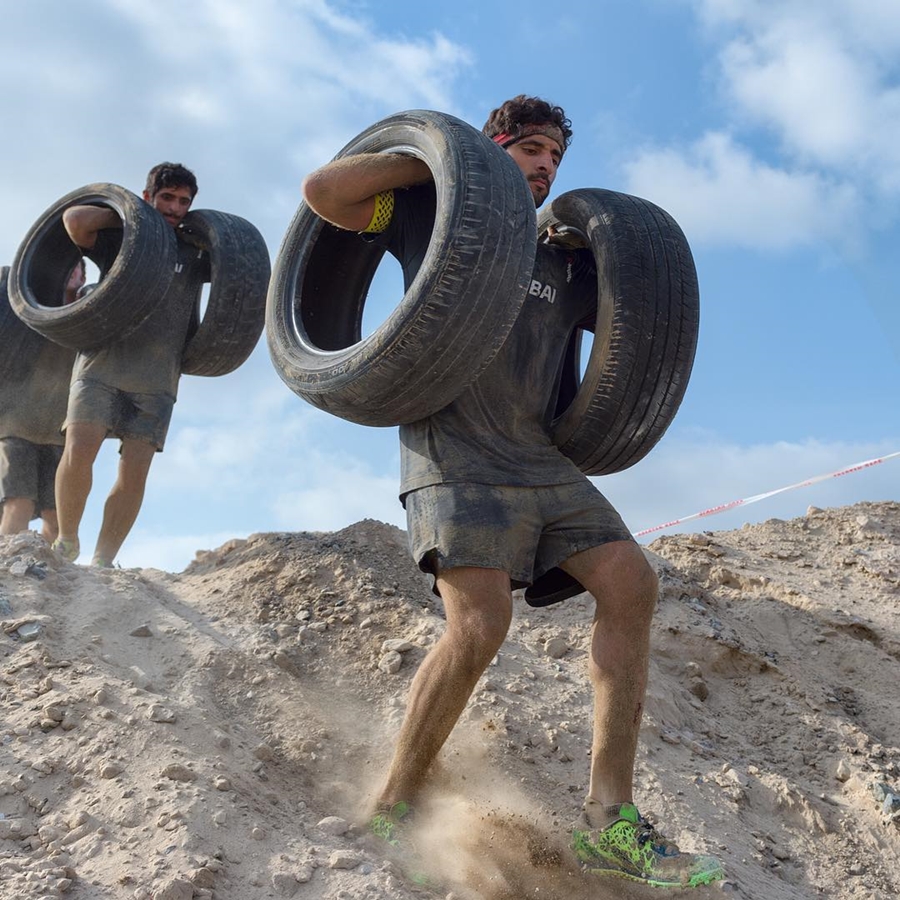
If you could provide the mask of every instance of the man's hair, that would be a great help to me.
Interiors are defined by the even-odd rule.
[[[148,174],[145,189],[149,196],[153,197],[161,190],[168,188],[186,187],[190,190],[192,198],[197,195],[198,187],[195,174],[180,163],[163,162],[153,167]]]
[[[563,150],[568,149],[572,136],[571,121],[567,118],[563,109],[537,97],[531,97],[521,94],[503,103],[500,107],[491,112],[482,130],[490,139],[502,134],[515,138],[519,138],[530,125],[553,125],[561,130],[563,137]]]

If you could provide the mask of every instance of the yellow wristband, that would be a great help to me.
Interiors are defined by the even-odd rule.
[[[392,189],[375,194],[374,199],[375,203],[373,215],[369,224],[362,233],[369,233],[376,234],[384,232],[387,228],[391,221],[394,209],[394,193]]]

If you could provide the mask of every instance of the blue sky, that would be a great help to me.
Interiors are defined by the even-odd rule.
[[[140,191],[147,169],[162,159],[181,161],[196,171],[201,188],[195,206],[241,214],[260,228],[274,257],[297,204],[301,179],[372,122],[406,108],[439,108],[480,126],[491,107],[517,92],[536,93],[564,106],[576,131],[553,193],[585,186],[636,193],[666,208],[679,221],[693,249],[701,286],[701,335],[692,381],[675,422],[653,453],[629,471],[597,480],[635,530],[900,450],[900,5],[891,0],[583,0],[555,6],[530,2],[449,3],[197,0],[189,5],[163,0],[85,0],[77,4],[33,0],[7,6],[0,38],[0,109],[4,127],[0,264],[9,264],[26,229],[56,199],[80,185],[107,180]],[[396,493],[398,461],[396,429],[367,429],[327,416],[293,395],[274,373],[264,341],[240,371],[215,379],[183,377],[166,451],[153,463],[142,513],[120,556],[121,563],[181,570],[197,551],[258,531],[334,530],[367,516],[404,525]],[[688,526],[718,529],[855,501],[899,499],[900,459]],[[116,461],[115,444],[106,441],[82,530],[82,544],[91,549]]]

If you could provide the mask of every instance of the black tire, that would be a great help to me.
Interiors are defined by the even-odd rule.
[[[159,213],[135,194],[117,185],[101,183],[86,186],[70,193],[51,206],[29,230],[18,249],[10,271],[9,292],[12,305],[19,318],[31,328],[58,344],[77,350],[93,350],[118,340],[138,327],[146,318],[171,281],[176,261],[176,242],[174,232]],[[62,222],[63,210],[76,205],[93,205],[112,208],[123,222],[119,252],[108,271],[101,271],[101,282],[93,291],[69,305],[62,305],[65,284],[81,253],[68,236]]]
[[[699,329],[699,294],[696,272],[689,246],[679,226],[668,213],[644,199],[600,189],[584,189],[567,192],[554,200],[539,218],[538,229],[542,237],[551,226],[574,228],[585,236],[593,252],[598,272],[598,309],[592,349],[583,378],[578,375],[578,332],[572,337],[551,434],[556,445],[588,475],[603,475],[623,471],[646,456],[666,431],[681,403],[692,369]]]
[[[424,160],[434,175],[437,194],[437,217],[423,265],[396,309],[369,337],[360,337],[365,296],[383,251],[323,222],[302,203],[287,231],[274,265],[267,306],[267,338],[273,362],[283,380],[302,397],[322,409],[359,424],[382,426],[404,424],[431,415],[455,399],[494,357],[514,324],[530,282],[536,248],[535,206],[526,181],[512,159],[485,136],[457,118],[432,111],[416,110],[396,114],[371,126],[342,149],[337,158],[367,152],[404,152]]]
[[[0,267],[0,380],[7,384],[23,379],[28,372],[30,365],[38,356],[46,340],[27,326],[16,316],[10,305],[7,286],[9,267]]]
[[[268,250],[260,232],[249,222],[241,217],[211,210],[194,210],[187,214],[180,230],[181,238],[209,252],[210,266],[209,280],[210,290],[206,309],[202,319],[187,343],[182,362],[182,374],[218,376],[234,371],[247,359],[257,344],[265,323],[265,307],[270,268]],[[198,309],[202,287],[201,283],[195,286]]]

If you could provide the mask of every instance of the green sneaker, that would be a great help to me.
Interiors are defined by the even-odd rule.
[[[77,559],[80,553],[79,542],[77,538],[69,539],[58,538],[51,544],[51,549],[68,561],[73,562]]]
[[[378,812],[369,820],[369,829],[371,833],[385,841],[395,848],[401,846],[400,833],[402,820],[411,814],[411,806],[404,801],[400,801],[389,808]]]
[[[656,887],[689,888],[708,884],[724,879],[724,870],[720,862],[712,856],[695,855],[680,851],[677,845],[661,836],[630,802],[620,805],[617,819],[600,831],[574,830],[573,835],[573,851],[590,874],[613,875]]]
[[[410,848],[408,838],[412,816],[412,807],[404,801],[399,801],[392,806],[377,813],[369,820],[369,832],[386,842],[399,853],[401,857],[405,857],[404,874],[414,883],[420,886],[428,886],[431,880],[420,868],[420,861],[414,849]]]

